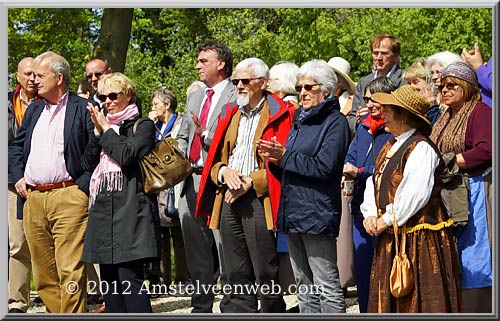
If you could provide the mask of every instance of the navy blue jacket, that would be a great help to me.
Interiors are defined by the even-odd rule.
[[[73,93],[69,93],[66,109],[64,129],[64,156],[67,171],[82,191],[89,195],[89,184],[91,173],[82,168],[81,159],[84,153],[91,134],[93,133],[94,126],[91,120],[87,107],[89,100],[80,97]],[[24,177],[25,166],[30,152],[32,135],[36,124],[45,106],[45,98],[33,104],[27,109],[23,119],[22,125],[14,139],[9,146],[9,167],[14,183]],[[22,219],[22,212],[25,199],[18,196],[17,211],[17,215],[18,219]]]
[[[350,163],[358,168],[358,173],[356,179],[356,183],[351,204],[351,213],[355,214],[360,212],[360,206],[363,201],[365,187],[367,178],[373,174],[375,160],[381,149],[389,139],[393,138],[392,134],[385,131],[384,126],[377,129],[374,136],[373,136],[368,132],[370,126],[362,120],[356,131],[354,138],[349,147],[347,155],[345,159],[345,163]]]
[[[350,133],[346,117],[340,113],[339,100],[335,97],[326,100],[311,109],[310,114],[300,120],[301,108],[295,112],[293,127],[290,132],[286,144],[286,151],[279,164],[281,171],[281,196],[277,222],[277,226],[279,230],[286,233],[315,234],[326,234],[334,237],[338,236],[341,212],[341,195],[340,184],[344,159],[347,151]]]

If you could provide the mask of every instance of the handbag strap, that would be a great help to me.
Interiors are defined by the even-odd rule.
[[[147,118],[140,118],[134,123],[133,130],[133,135],[135,135],[138,124],[145,120],[149,119]],[[170,134],[170,133],[165,136],[158,127],[154,124],[155,129],[161,136],[163,141],[164,140],[171,135]]]

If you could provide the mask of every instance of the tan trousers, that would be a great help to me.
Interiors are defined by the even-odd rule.
[[[29,303],[31,268],[31,257],[28,245],[26,239],[22,220],[17,219],[17,194],[13,191],[9,189],[8,194],[8,222],[9,244],[9,264],[8,287],[8,303],[9,309],[16,308],[26,312],[28,308]]]
[[[46,192],[28,191],[28,196],[24,208],[24,225],[28,242],[32,256],[32,263],[34,280],[37,291],[46,306],[46,311],[50,313],[86,313],[86,264],[81,259],[88,218],[88,196],[75,185],[69,187],[56,189]]]

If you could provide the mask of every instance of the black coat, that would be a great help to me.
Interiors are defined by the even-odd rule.
[[[340,184],[345,155],[347,151],[350,134],[346,118],[339,110],[338,98],[332,98],[324,101],[311,109],[311,113],[300,121],[301,108],[295,112],[294,123],[287,140],[285,153],[278,166],[282,171],[280,204],[278,213],[277,226],[279,230],[285,233],[314,234],[323,234],[338,237],[341,211],[341,197]]]
[[[85,237],[82,261],[91,263],[114,264],[141,259],[160,257],[160,228],[156,195],[150,196],[144,193],[139,161],[155,144],[155,134],[154,123],[149,120],[141,122],[137,128],[136,134],[133,135],[132,130],[135,120],[128,120],[121,123],[119,136],[112,129],[105,132],[100,138],[92,137],[82,161],[84,168],[93,171],[99,162],[99,156],[101,149],[120,165],[123,173],[123,187],[121,191],[99,191],[96,196],[95,202],[89,210],[89,220]]]

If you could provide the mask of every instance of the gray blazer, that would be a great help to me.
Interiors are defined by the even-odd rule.
[[[356,127],[356,122],[355,115],[359,108],[357,107],[361,106],[362,108],[366,107],[363,98],[365,91],[366,87],[374,78],[375,73],[371,73],[366,76],[359,79],[356,86],[356,90],[353,99],[352,108],[350,113],[348,117],[349,125],[351,131],[355,133]],[[399,87],[408,83],[402,77],[404,70],[397,66],[396,68],[389,78]]]
[[[193,112],[199,115],[204,97],[204,89],[200,89],[190,94],[187,98],[186,106],[182,116],[184,119],[178,133],[176,138],[179,143],[180,149],[184,151],[186,155],[189,155],[191,146],[194,136],[194,124],[189,109],[193,110]],[[237,100],[237,91],[235,86],[229,81],[222,93],[215,107],[212,105],[213,110],[208,120],[206,130],[208,130],[208,134],[202,142],[202,151],[204,159],[207,157],[207,153],[213,138],[214,133],[217,126],[217,121],[222,107],[228,103]]]

